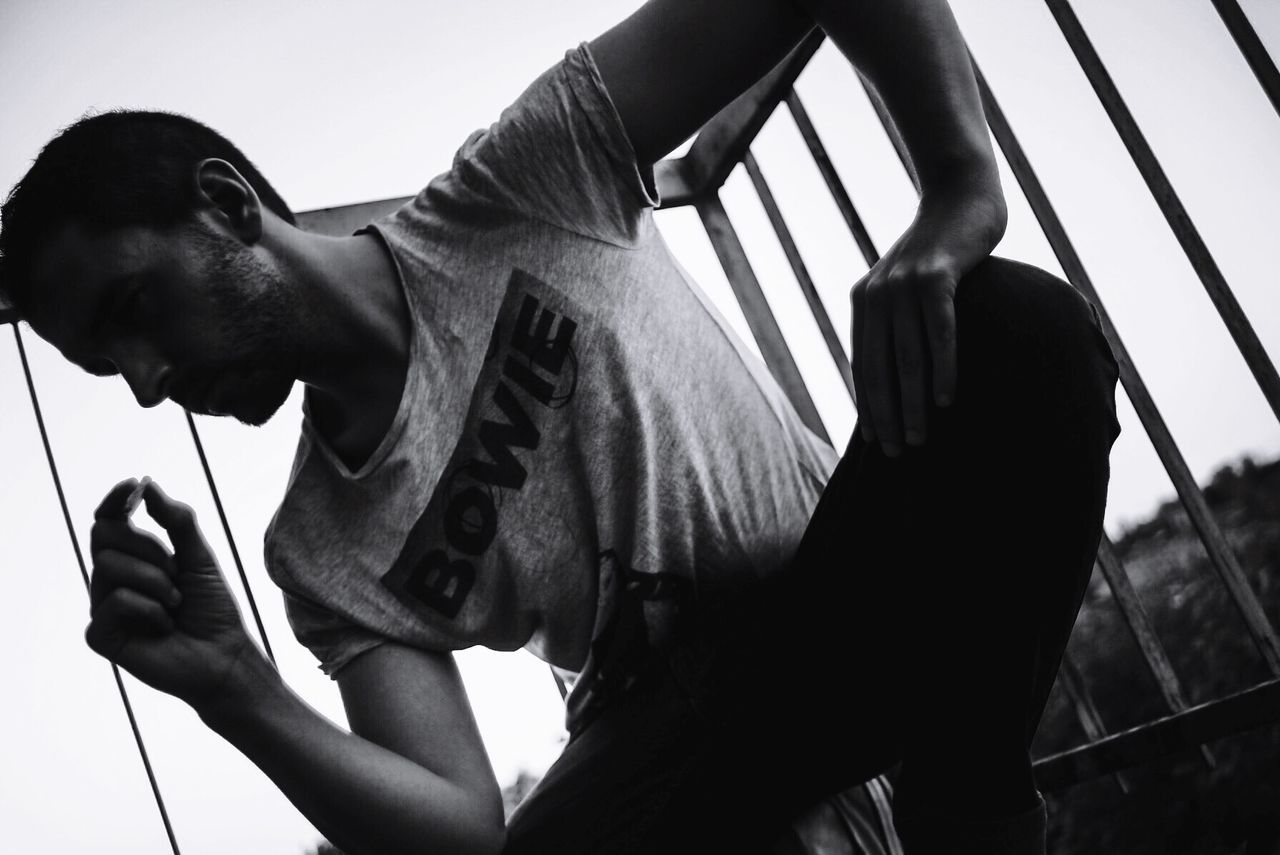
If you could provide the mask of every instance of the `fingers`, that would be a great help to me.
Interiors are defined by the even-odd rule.
[[[95,522],[90,533],[90,549],[92,560],[97,561],[97,554],[103,550],[112,549],[132,556],[162,568],[172,576],[175,570],[173,557],[168,548],[161,540],[150,533],[138,528],[127,520],[106,519]]]
[[[111,591],[95,609],[85,632],[85,638],[89,647],[106,658],[116,660],[125,644],[139,635],[159,636],[172,632],[174,628],[173,619],[162,604],[133,589],[121,587]]]
[[[181,603],[181,596],[170,575],[165,569],[131,555],[111,549],[104,549],[96,554],[90,586],[91,614],[95,614],[98,608],[117,591],[124,590],[133,591],[172,609]]]
[[[947,407],[955,400],[957,368],[957,341],[954,299],[956,288],[955,282],[948,280],[940,283],[941,291],[923,302],[923,318],[932,369],[932,393],[934,403],[940,407]]]
[[[928,406],[928,395],[926,369],[927,352],[923,338],[919,316],[908,307],[899,307],[893,314],[893,345],[897,368],[902,432],[901,436],[890,436],[885,438],[886,452],[892,454],[888,446],[901,440],[910,445],[920,446],[925,441]]]
[[[126,509],[129,498],[139,484],[138,479],[130,478],[119,483],[112,488],[95,510],[94,515],[95,520],[108,519],[120,519],[127,516]]]
[[[164,619],[157,625],[152,606],[139,604],[136,599],[140,597],[163,610],[176,607],[182,599],[173,581],[176,571],[174,559],[168,548],[155,536],[134,526],[128,518],[142,491],[148,487],[150,478],[140,481],[128,479],[115,486],[99,505],[91,531],[90,548],[93,570],[90,582],[91,615],[96,615],[105,603],[121,598],[126,605],[115,607],[122,615],[142,621],[153,628],[162,625],[172,628],[172,621],[166,610]]]
[[[854,286],[851,292],[852,320],[851,349],[851,372],[854,385],[854,403],[859,421],[864,423],[864,437],[870,441],[869,412],[864,412],[864,405],[867,399],[863,382],[863,366],[862,355],[865,326],[865,292],[867,279],[865,277]]]
[[[212,553],[199,528],[194,511],[186,504],[173,500],[153,481],[149,481],[143,495],[148,514],[167,532],[172,542],[176,553],[180,556],[184,554],[191,558],[208,556]]]
[[[897,457],[905,444],[922,445],[927,438],[930,403],[944,407],[954,400],[956,385],[956,342],[954,309],[955,279],[943,269],[914,266],[872,271],[853,288],[853,343],[851,360],[859,425],[867,442],[879,440],[886,456]]]
[[[862,330],[861,363],[862,382],[865,393],[865,402],[862,422],[865,438],[869,441],[880,440],[887,454],[896,454],[901,444],[901,423],[896,374],[892,349],[892,323],[888,289],[884,282],[872,279],[865,288],[864,323]]]

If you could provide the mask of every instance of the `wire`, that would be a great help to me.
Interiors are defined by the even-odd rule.
[[[36,420],[67,529],[86,591],[89,591],[89,576],[76,535],[44,422],[27,356],[18,325],[14,322],[13,329]],[[166,832],[174,855],[180,855],[180,851],[140,730],[118,667],[111,663],[113,675]]]
[[[274,666],[276,662],[245,570],[241,559],[202,444],[192,414],[188,411],[184,410],[193,440],[202,466],[236,566],[256,625],[266,654]]]

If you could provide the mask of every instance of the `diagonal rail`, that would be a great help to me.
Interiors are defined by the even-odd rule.
[[[1275,679],[1230,696],[1201,704],[1178,713],[1105,737],[1099,741],[1037,760],[1034,765],[1037,785],[1045,791],[1059,790],[1078,783],[1157,759],[1182,750],[1251,729],[1275,724],[1280,713],[1280,679]]]
[[[826,442],[831,443],[828,434],[791,352],[772,312],[739,238],[717,193],[712,193],[696,202],[696,208],[754,337],[759,346],[767,366],[807,427]]]
[[[1097,564],[1116,599],[1120,612],[1136,643],[1147,667],[1158,687],[1169,711],[1175,713],[1185,710],[1188,706],[1180,681],[1129,578],[1110,538],[1103,533],[1097,555]],[[1216,759],[1207,745],[1201,745],[1200,750],[1207,766],[1212,769],[1216,767]]]
[[[684,157],[662,161],[655,165],[655,176],[664,209],[692,204],[698,199],[718,190],[741,160],[752,142],[779,103],[784,99],[801,72],[823,41],[824,35],[820,29],[814,29],[766,76],[723,109],[705,125]]]
[[[856,398],[851,375],[851,365],[809,272],[800,255],[799,250],[762,172],[752,153],[748,150],[743,162],[782,247],[830,355],[851,399]]]
[[[868,267],[872,267],[879,261],[880,255],[867,229],[843,185],[827,152],[797,92],[793,88],[788,94],[785,102],[799,131],[852,235]]]
[[[1276,418],[1280,421],[1280,376],[1213,257],[1136,122],[1067,0],[1046,0],[1047,5],[1170,227],[1240,351]]]
[[[1271,673],[1280,677],[1280,642],[1224,535],[1212,514],[1197,483],[1109,317],[1098,294],[1045,191],[979,68],[974,67],[989,125],[1028,202],[1069,281],[1095,305],[1120,370],[1120,380],[1213,564],[1241,615],[1250,634]]]
[[[1243,11],[1236,0],[1211,0],[1231,35],[1277,113],[1280,113],[1280,72]]]
[[[1068,652],[1062,657],[1057,679],[1072,706],[1078,721],[1090,742],[1095,744],[1106,737],[1105,726],[1090,694],[1087,690],[1083,676]],[[1115,780],[1122,794],[1128,795],[1131,789],[1131,784],[1123,773],[1115,772]]]
[[[18,325],[14,323],[13,330],[33,410],[66,527],[86,592],[90,586],[90,576],[76,534],[48,435],[25,348]],[[168,812],[131,703],[118,666],[114,663],[110,663],[111,670],[165,831],[172,851],[176,855],[180,855],[180,851]]]
[[[189,429],[218,514],[254,620],[266,654],[273,666],[277,665],[251,586],[237,547],[218,489],[193,417],[190,411],[184,410]]]

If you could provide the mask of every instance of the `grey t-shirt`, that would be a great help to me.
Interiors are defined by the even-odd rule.
[[[307,409],[287,492],[265,536],[266,568],[283,590],[294,633],[331,675],[360,653],[387,640],[434,650],[526,648],[566,672],[587,671],[607,652],[600,636],[625,588],[643,592],[643,618],[624,643],[660,644],[683,605],[721,583],[765,576],[780,568],[795,548],[837,455],[803,425],[776,384],[674,259],[652,220],[656,198],[651,171],[641,169],[585,44],[537,79],[491,128],[470,135],[449,169],[400,210],[370,225],[395,260],[414,323],[410,362],[398,414],[379,447],[357,472],[349,470],[314,429]]]

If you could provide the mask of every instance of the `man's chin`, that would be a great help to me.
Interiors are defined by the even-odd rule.
[[[219,406],[210,406],[206,412],[207,415],[233,418],[246,426],[259,427],[267,423],[283,405],[287,400],[292,384],[290,383],[268,393],[261,391],[251,396],[241,396]]]
[[[268,403],[260,401],[240,403],[227,413],[214,413],[214,415],[223,415],[231,417],[245,425],[253,427],[260,427],[267,423],[281,407],[286,399],[279,399]]]

